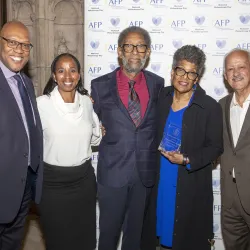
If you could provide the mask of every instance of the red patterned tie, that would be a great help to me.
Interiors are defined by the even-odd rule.
[[[131,80],[127,83],[129,83],[129,89],[128,106],[128,111],[130,115],[130,116],[134,123],[136,127],[138,127],[141,121],[141,107],[139,98],[134,88],[135,81]]]

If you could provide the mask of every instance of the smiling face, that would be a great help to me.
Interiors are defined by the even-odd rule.
[[[73,58],[72,58],[68,56],[62,56],[57,62],[55,67],[55,71],[53,75],[55,81],[57,82],[58,86],[58,91],[62,94],[68,92],[74,92],[76,91],[76,87],[79,81],[80,77],[80,73],[76,63]]]
[[[23,69],[24,65],[25,66],[29,59],[30,52],[28,51],[23,51],[22,46],[17,46],[17,48],[12,48],[8,47],[7,43],[4,39],[0,38],[0,59],[7,68],[14,72],[18,72]],[[5,38],[6,39],[10,39],[21,43],[25,43],[30,44],[30,41],[28,29],[21,23],[17,22],[12,22],[8,23],[2,28],[0,36]]]
[[[124,51],[122,47],[118,47],[118,57],[122,59],[123,67],[126,73],[130,74],[133,73],[137,74],[138,73],[144,68],[146,61],[150,54],[150,48],[147,48],[145,52],[143,53],[138,53],[136,48],[134,48],[132,52],[129,53]],[[138,33],[129,33],[124,40],[122,44],[142,45],[146,45],[143,35],[142,35]]]
[[[249,90],[250,92],[250,60],[248,55],[247,52],[243,51],[235,51],[233,52],[227,56],[225,63],[225,71],[224,76],[227,81],[232,88],[236,91],[240,91]]]
[[[186,74],[182,76],[177,75],[178,71],[177,73],[176,70],[173,69],[171,72],[171,80],[172,84],[177,91],[181,93],[186,93],[192,90],[192,88],[198,81],[198,77],[194,80],[190,80]],[[177,65],[177,67],[183,69],[187,72],[190,72],[197,73],[197,66],[193,63],[191,63],[185,60],[181,60]]]

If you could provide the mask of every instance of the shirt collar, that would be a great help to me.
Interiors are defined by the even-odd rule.
[[[231,108],[235,106],[239,106],[238,102],[237,102],[235,93],[234,92],[233,96],[230,107]],[[244,102],[245,103],[246,102],[250,102],[250,93]]]
[[[8,79],[14,76],[15,74],[16,76],[16,73],[10,70],[4,65],[2,61],[0,61],[0,67],[6,79]]]
[[[122,84],[128,84],[128,83],[131,79],[128,78],[124,73],[122,69],[122,67],[118,72],[121,83]],[[143,72],[141,72],[143,71],[139,72],[135,78],[133,79],[136,83],[134,84],[139,85],[140,85],[142,77]]]

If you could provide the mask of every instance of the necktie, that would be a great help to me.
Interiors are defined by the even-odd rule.
[[[134,88],[135,81],[131,80],[127,83],[129,83],[129,89],[128,106],[128,111],[130,115],[130,116],[134,123],[136,127],[138,127],[141,121],[141,110],[140,101],[138,96]]]
[[[32,169],[36,172],[39,162],[37,144],[37,129],[34,120],[33,112],[30,99],[26,88],[20,76],[21,75],[16,75],[13,77],[17,80],[19,92],[21,97],[25,115],[27,123],[29,133],[30,147],[30,165]]]

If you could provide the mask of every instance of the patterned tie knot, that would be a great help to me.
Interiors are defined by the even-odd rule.
[[[134,86],[136,82],[133,80],[131,80],[127,83],[129,83],[130,88],[134,88]]]
[[[131,80],[127,83],[129,83],[129,91],[130,99],[132,100],[136,100],[138,98],[136,93],[134,89],[134,86],[136,82],[133,80]]]

